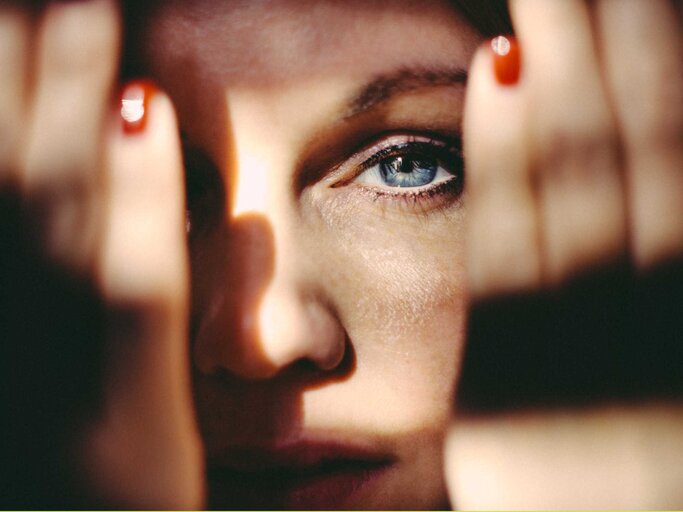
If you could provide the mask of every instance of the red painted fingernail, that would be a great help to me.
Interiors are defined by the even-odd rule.
[[[519,46],[515,37],[509,35],[505,36],[501,35],[496,37],[491,40],[490,45],[493,55],[494,73],[499,84],[507,86],[513,85],[517,83],[520,75],[521,61]]]
[[[149,103],[157,88],[151,82],[144,80],[135,80],[125,85],[122,90],[121,98],[120,113],[123,123],[123,129],[126,134],[135,134],[140,133],[145,129],[147,122]]]

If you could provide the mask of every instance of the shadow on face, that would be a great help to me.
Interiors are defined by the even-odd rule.
[[[192,355],[195,371],[195,397],[208,458],[212,504],[219,507],[370,508],[434,508],[446,505],[441,463],[441,445],[450,410],[463,337],[466,301],[462,255],[464,211],[462,197],[465,178],[461,152],[460,129],[467,64],[482,37],[449,2],[361,2],[261,1],[212,2],[208,1],[159,3],[138,19],[137,65],[170,93],[179,115],[186,158],[193,279]]]

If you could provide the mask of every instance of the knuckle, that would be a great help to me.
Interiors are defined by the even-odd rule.
[[[146,288],[142,290],[140,294],[135,297],[134,303],[138,304],[140,308],[160,318],[181,318],[188,307],[184,291],[177,283],[163,282],[149,283]]]
[[[167,319],[182,318],[183,313],[187,309],[187,305],[179,293],[171,293],[171,291],[166,289],[157,289],[153,290],[149,289],[146,294],[136,296],[127,302],[131,307],[148,318]]]
[[[23,169],[25,186],[30,191],[37,189],[45,189],[55,194],[66,191],[71,196],[82,198],[95,192],[97,177],[97,156],[84,149],[64,144],[66,147],[60,148],[49,146],[31,152],[23,162]]]
[[[178,277],[174,275],[167,275],[163,276],[157,276],[152,282],[148,284],[144,293],[151,303],[155,303],[159,309],[172,313],[176,313],[185,307],[185,288]]]
[[[19,143],[19,137],[16,129],[9,123],[3,122],[3,120],[0,116],[0,174],[1,174],[7,171],[7,167],[15,164],[15,160],[17,156],[17,150]]]
[[[15,94],[4,82],[0,86],[0,90],[6,89],[0,96],[0,174],[6,171],[8,166],[15,166],[19,156],[22,138],[24,136],[25,124],[24,115],[22,111],[23,102],[20,94]]]
[[[654,124],[638,139],[637,145],[640,152],[647,154],[654,154],[652,153],[667,155],[683,153],[683,122],[674,123],[662,122]]]
[[[683,92],[679,92],[675,97],[668,96],[669,100],[663,95],[652,100],[651,105],[644,105],[640,114],[634,113],[635,118],[631,122],[631,127],[627,144],[641,153],[683,151]]]
[[[544,174],[556,174],[565,169],[571,168],[573,172],[579,172],[588,175],[609,167],[602,164],[612,159],[617,153],[619,142],[619,138],[615,130],[607,123],[585,123],[580,122],[572,124],[558,124],[543,131],[534,150],[533,160],[537,169]]]
[[[165,311],[172,313],[178,313],[187,307],[187,286],[183,277],[182,273],[152,261],[141,261],[143,257],[138,257],[136,262],[130,262],[131,257],[123,258],[128,254],[121,254],[109,267],[105,273],[104,280],[105,295],[115,302],[123,302]]]
[[[51,70],[60,75],[66,75],[86,69],[91,73],[110,67],[109,63],[115,56],[118,49],[119,40],[117,16],[109,10],[78,2],[66,4],[60,3],[56,7],[48,9],[44,43],[47,47],[47,52],[50,58],[48,64]],[[93,2],[97,4],[103,2]]]
[[[620,87],[619,115],[624,133],[625,143],[631,150],[635,149],[640,152],[646,152],[676,149],[680,150],[683,145],[683,72],[653,58],[644,77],[640,76],[629,77]]]

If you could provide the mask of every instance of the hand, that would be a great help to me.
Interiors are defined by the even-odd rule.
[[[27,2],[0,2],[0,288],[3,294],[0,309],[2,400],[3,505],[22,508],[47,507],[199,508],[203,499],[201,450],[192,409],[187,355],[188,285],[182,166],[174,111],[167,97],[158,91],[147,104],[147,127],[139,134],[124,133],[120,116],[111,99],[118,62],[121,28],[117,2],[110,0],[51,2],[30,9]]]
[[[490,49],[479,51],[471,71],[464,132],[468,175],[468,270],[473,302],[456,418],[449,444],[451,489],[456,505],[471,508],[667,508],[680,506],[683,413],[678,405],[683,394],[683,325],[679,317],[683,302],[683,36],[680,2],[669,0],[511,0],[510,5],[522,52],[521,81],[508,87],[495,83]]]

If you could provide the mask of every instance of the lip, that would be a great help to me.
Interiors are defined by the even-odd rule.
[[[208,468],[208,478],[210,490],[210,506],[221,508],[260,508],[329,509],[343,507],[370,486],[386,472],[395,461],[391,457],[373,452],[363,447],[344,443],[304,441],[281,446],[237,447],[223,451],[219,457],[210,457]]]

